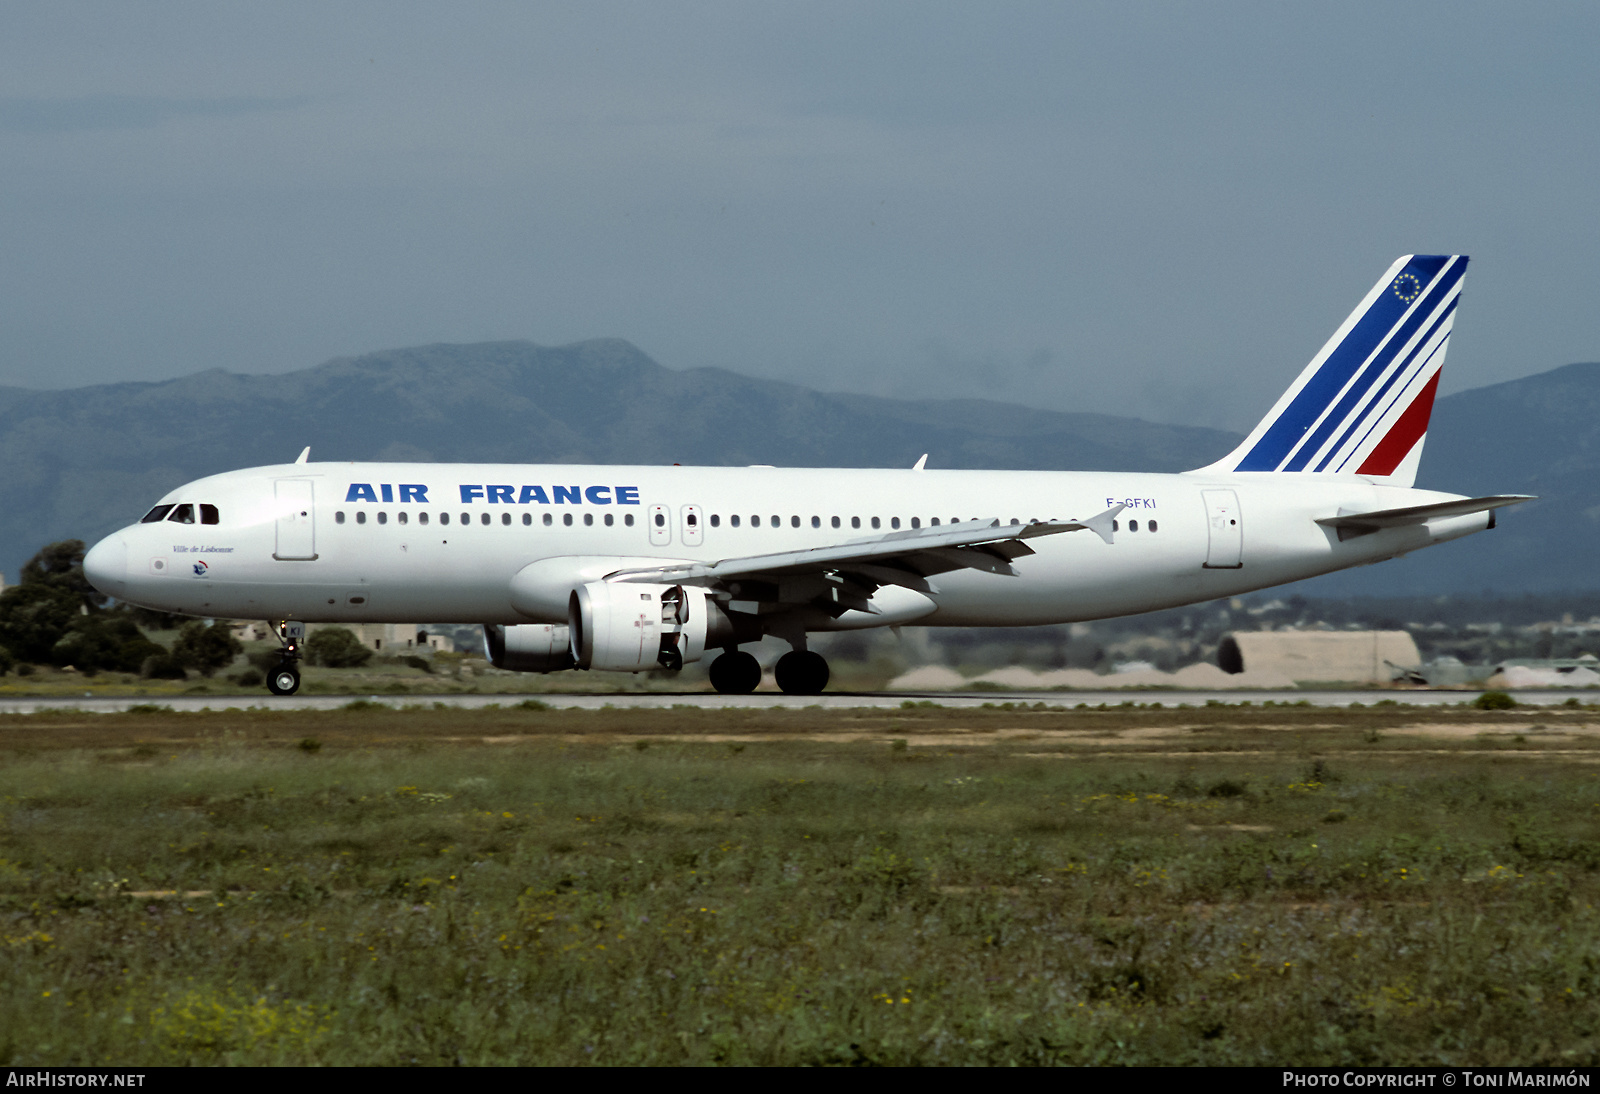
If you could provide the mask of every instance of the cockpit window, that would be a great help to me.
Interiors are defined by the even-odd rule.
[[[186,503],[175,506],[167,519],[168,521],[189,524],[195,524],[194,505]]]
[[[165,518],[167,514],[174,506],[170,503],[156,506],[142,518],[141,523],[147,523],[158,522]]]
[[[203,503],[199,506],[201,517],[201,523],[207,525],[215,525],[219,523],[219,512],[217,506]]]

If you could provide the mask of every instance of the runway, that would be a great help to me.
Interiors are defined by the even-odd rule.
[[[736,696],[710,693],[581,693],[433,695],[303,695],[276,697],[268,694],[224,696],[33,698],[0,698],[0,714],[24,714],[44,712],[119,713],[137,706],[155,706],[181,711],[240,709],[291,710],[331,710],[362,700],[398,709],[439,706],[453,708],[514,707],[531,699],[557,709],[661,709],[684,707],[703,709],[895,709],[907,703],[930,703],[950,709],[971,709],[993,704],[1012,703],[1070,709],[1083,704],[1091,707],[1133,704],[1170,708],[1214,704],[1229,706],[1308,703],[1313,706],[1345,708],[1387,701],[1411,706],[1440,707],[1471,704],[1481,691],[1164,691],[1132,692],[1120,690],[1091,692],[871,693],[829,693],[818,696],[793,696],[771,691]],[[1600,694],[1564,689],[1516,691],[1515,698],[1520,706],[1543,707],[1560,705],[1575,697],[1581,703],[1600,701]]]

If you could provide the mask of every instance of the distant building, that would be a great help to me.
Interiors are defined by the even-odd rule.
[[[363,644],[378,652],[403,654],[425,648],[435,651],[453,651],[455,643],[448,637],[427,632],[415,624],[401,624],[366,623],[348,625],[347,629],[351,630]]]
[[[1225,672],[1236,673],[1271,671],[1298,682],[1389,683],[1420,666],[1421,656],[1411,635],[1404,631],[1281,631],[1235,632],[1223,637],[1219,647],[1218,664]]]
[[[312,624],[307,626],[308,638],[319,628],[329,626],[341,626],[355,634],[362,644],[376,651],[403,654],[425,648],[434,651],[452,652],[455,648],[453,640],[445,635],[428,633],[415,624]],[[259,641],[270,640],[274,637],[272,625],[264,621],[235,621],[229,624],[231,632],[241,641]]]

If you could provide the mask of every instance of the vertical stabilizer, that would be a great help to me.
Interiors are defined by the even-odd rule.
[[[1400,258],[1383,276],[1237,450],[1202,471],[1275,472],[1364,477],[1384,484],[1411,487],[1415,478],[1468,258],[1460,255],[1413,255]]]

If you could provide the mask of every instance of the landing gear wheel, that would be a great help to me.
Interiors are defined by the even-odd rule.
[[[760,683],[762,675],[760,664],[753,655],[740,651],[729,651],[713,660],[709,670],[710,681],[717,692],[724,694],[747,694],[753,692]]]
[[[292,695],[297,691],[300,685],[300,675],[296,669],[291,666],[281,666],[273,671],[267,682],[268,689],[272,694],[281,696]]]
[[[779,688],[786,694],[815,695],[822,693],[829,680],[830,672],[826,660],[819,654],[808,651],[793,651],[782,656],[776,664],[774,675]]]

